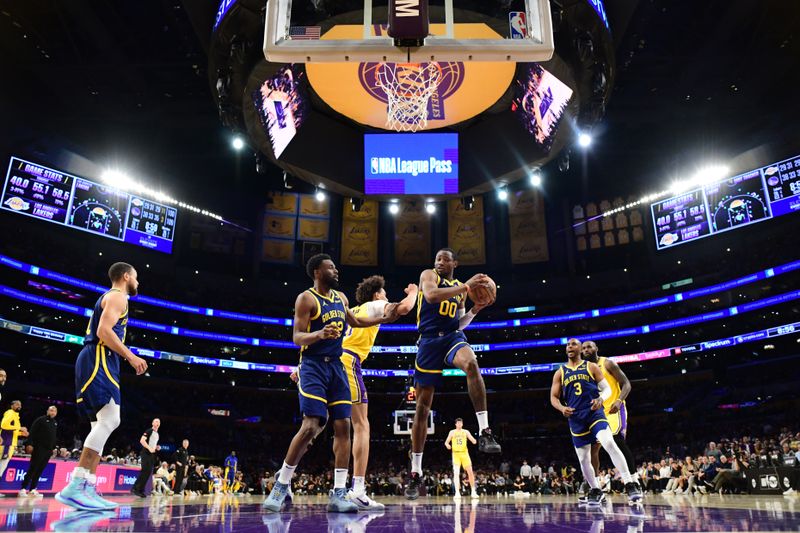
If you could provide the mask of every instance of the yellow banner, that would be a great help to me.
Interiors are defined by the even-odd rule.
[[[476,197],[472,210],[466,211],[459,199],[448,200],[448,246],[456,251],[459,264],[466,265],[478,265],[486,263],[485,250],[485,239],[482,197]]]
[[[305,241],[327,242],[329,239],[329,226],[330,224],[328,219],[319,219],[303,217],[300,217],[298,227],[298,240]]]
[[[329,218],[330,214],[329,200],[318,201],[314,195],[300,195],[300,203],[299,216],[308,216],[324,218]]]
[[[297,205],[297,193],[284,193],[272,191],[268,193],[268,201],[265,208],[265,212],[278,213],[286,215],[296,215],[298,210]]]
[[[297,219],[295,215],[290,216],[271,214],[265,214],[264,221],[263,232],[265,237],[294,240],[296,237],[296,223]]]
[[[291,240],[269,239],[263,239],[262,252],[262,261],[276,263],[294,263],[294,255],[295,241]]]
[[[534,190],[527,190],[514,193],[509,196],[509,224],[511,248],[511,259],[513,264],[522,264],[536,262],[543,262],[549,259],[548,243],[543,199],[540,193]]]
[[[430,219],[424,209],[424,203],[420,201],[405,201],[400,203],[400,211],[395,220],[395,263],[399,265],[412,266],[420,266],[432,263],[431,250],[431,242]]]
[[[340,262],[344,265],[359,266],[378,266],[378,202],[374,200],[365,200],[359,212],[353,212],[350,200],[346,199],[343,206],[342,245]]]

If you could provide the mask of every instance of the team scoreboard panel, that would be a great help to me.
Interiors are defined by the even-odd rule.
[[[800,211],[800,156],[789,159],[710,184],[652,204],[651,206],[657,249],[662,249],[786,214]]]
[[[76,176],[12,156],[10,163],[0,205],[2,209],[67,226],[166,253],[171,253],[177,214],[176,209]]]

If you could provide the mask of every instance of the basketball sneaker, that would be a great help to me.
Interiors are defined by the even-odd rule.
[[[454,495],[454,500],[456,500],[460,501],[462,497],[460,492],[458,491],[456,491]]]
[[[43,498],[43,494],[39,493],[37,489],[33,489],[29,492],[29,496],[36,498]]]
[[[412,472],[410,476],[409,482],[404,492],[406,498],[410,500],[414,500],[418,499],[420,490],[420,486],[422,482],[420,474]]]
[[[286,504],[291,504],[293,501],[293,492],[291,486],[291,482],[288,486],[287,494],[286,495],[285,500],[284,500]],[[281,470],[278,470],[274,475],[274,482],[278,482]]]
[[[21,489],[18,494],[18,498],[19,497],[23,498],[28,496],[28,493],[26,489]]]
[[[629,502],[634,503],[638,502],[642,500],[642,492],[641,488],[638,483],[634,482],[630,482],[625,485],[625,489],[629,499]]]
[[[365,493],[358,495],[351,490],[347,494],[347,499],[355,504],[361,511],[381,511],[385,509],[385,505],[383,503],[377,502],[372,499]]]
[[[501,447],[494,437],[490,429],[486,428],[480,433],[478,447],[479,451],[490,454],[497,454],[501,453]]]
[[[289,486],[288,484],[284,484],[276,481],[271,492],[262,504],[262,508],[267,511],[277,513],[281,511],[281,507],[287,494]]]
[[[112,510],[117,508],[118,504],[112,501],[103,498],[97,491],[97,487],[87,482],[85,486],[85,490],[86,494],[90,497],[96,502],[98,506],[104,510]]]
[[[56,500],[64,504],[72,507],[81,511],[98,511],[106,509],[86,491],[86,480],[82,478],[73,477],[69,484],[54,496]]]
[[[591,506],[598,506],[602,504],[605,499],[605,495],[603,493],[600,489],[591,489],[587,498],[587,504]]]
[[[347,492],[345,488],[335,488],[327,506],[327,511],[335,513],[354,513],[358,512],[359,508],[356,504],[348,500],[347,496]]]
[[[477,492],[474,492],[474,490],[471,494],[471,499],[476,500],[480,498],[480,497]]]

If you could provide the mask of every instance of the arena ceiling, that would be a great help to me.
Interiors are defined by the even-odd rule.
[[[100,162],[122,161],[157,186],[223,213],[242,210],[242,200],[254,203],[260,192],[280,184],[280,173],[276,168],[263,175],[256,173],[252,153],[233,154],[229,144],[229,133],[221,124],[209,85],[207,48],[217,7],[201,0],[128,2],[51,1],[6,3],[0,10],[0,38],[2,73],[0,112],[4,123],[0,135],[5,154],[47,155],[63,147]],[[796,126],[800,108],[796,103],[797,59],[800,55],[800,37],[794,23],[800,13],[794,3],[777,0],[755,2],[634,0],[607,4],[616,53],[617,73],[611,99],[584,166],[578,152],[573,149],[571,170],[562,174],[551,164],[545,169],[550,197],[582,195],[591,198],[604,193],[639,193],[706,159],[732,159],[743,154],[761,160],[795,154],[800,141]]]

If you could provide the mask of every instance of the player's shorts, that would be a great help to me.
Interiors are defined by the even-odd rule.
[[[469,344],[463,332],[459,330],[441,336],[421,337],[418,342],[418,351],[416,356],[414,377],[416,385],[427,386],[441,386],[443,379],[442,373],[445,365],[452,366],[455,355],[459,349]]]
[[[626,405],[623,401],[621,409],[616,413],[607,415],[606,417],[611,431],[613,435],[617,435],[621,434],[625,436],[627,428],[627,421],[628,415]]]
[[[118,405],[121,405],[119,366],[118,356],[103,345],[88,344],[84,346],[79,355],[75,365],[75,378],[76,394],[78,411],[87,417],[92,421],[96,421],[96,413],[112,400]]]
[[[454,452],[452,455],[453,465],[458,466],[462,468],[467,468],[472,466],[471,459],[468,452]]]
[[[350,398],[353,404],[367,404],[368,400],[367,393],[362,374],[361,363],[360,358],[357,354],[344,350],[341,359],[349,384],[351,394]]]
[[[235,480],[235,478],[236,470],[232,469],[228,466],[225,471],[224,478],[229,484],[232,484]]]
[[[591,444],[597,441],[597,433],[602,430],[610,428],[603,408],[596,411],[585,409],[580,411],[576,411],[568,420],[574,446],[578,448]]]
[[[333,420],[350,418],[352,405],[350,388],[344,367],[341,363],[339,356],[315,356],[314,358],[304,357],[300,366],[298,387],[299,391],[300,408],[303,415],[319,417],[326,420],[329,412]]]

